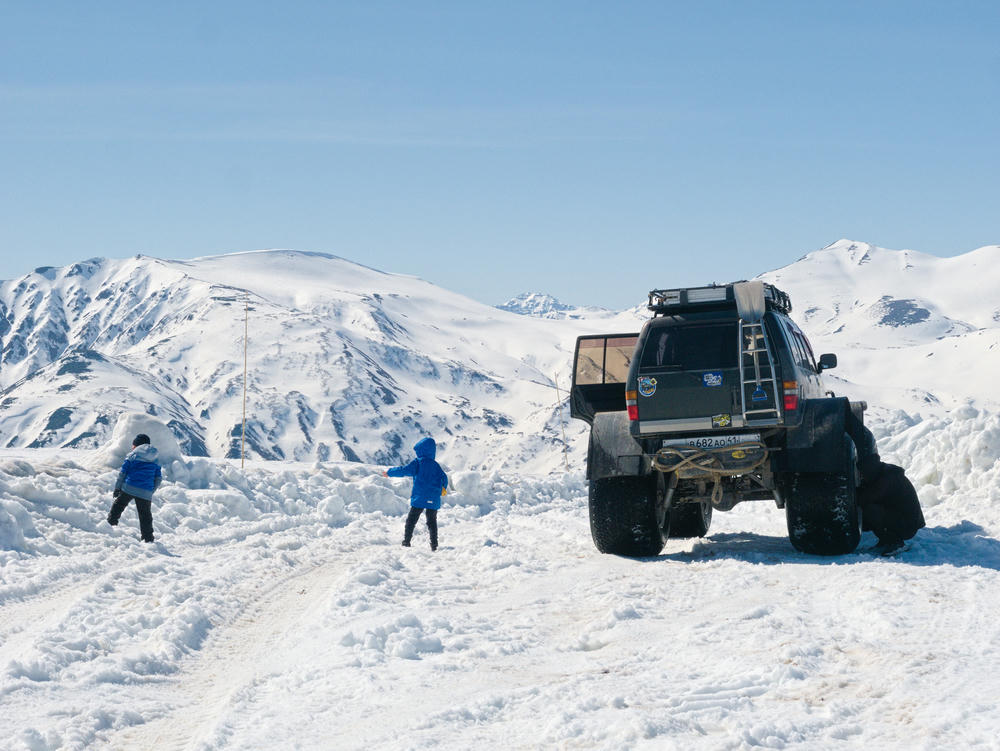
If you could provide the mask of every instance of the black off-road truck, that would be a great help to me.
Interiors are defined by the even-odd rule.
[[[601,552],[630,556],[658,555],[669,537],[698,537],[707,534],[714,509],[726,511],[745,500],[773,500],[785,510],[790,541],[798,551],[830,556],[852,552],[860,540],[860,513],[855,499],[865,456],[876,452],[871,433],[863,427],[864,404],[836,396],[825,388],[820,373],[837,365],[836,355],[824,354],[816,361],[807,338],[790,317],[790,297],[770,284],[754,281],[694,288],[654,290],[648,296],[652,316],[639,333],[580,336],[577,341],[570,414],[592,425],[587,463],[590,523],[594,543]]]

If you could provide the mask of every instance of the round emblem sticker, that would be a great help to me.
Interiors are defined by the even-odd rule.
[[[651,397],[655,392],[657,383],[656,378],[645,376],[638,379],[638,390],[641,395],[645,397]]]

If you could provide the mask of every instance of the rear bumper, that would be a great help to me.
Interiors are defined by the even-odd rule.
[[[775,419],[758,420],[746,419],[741,414],[726,415],[660,420],[639,420],[633,433],[642,436],[650,436],[660,434],[669,434],[703,432],[716,432],[720,430],[779,426],[783,424],[781,420]]]
[[[762,441],[749,441],[728,446],[704,449],[687,446],[669,446],[661,448],[652,458],[652,466],[659,471],[675,473],[678,478],[685,479],[731,477],[750,473],[762,465],[768,459],[769,448]]]

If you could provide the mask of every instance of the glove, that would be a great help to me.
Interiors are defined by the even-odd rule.
[[[120,495],[121,495],[121,490],[119,489],[115,489],[112,494],[114,500],[118,500]]]

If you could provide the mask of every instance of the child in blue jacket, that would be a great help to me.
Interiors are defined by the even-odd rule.
[[[139,520],[141,537],[144,542],[154,542],[151,508],[152,495],[162,482],[161,469],[157,461],[157,451],[150,443],[149,436],[139,433],[132,442],[133,449],[125,458],[113,492],[114,502],[107,518],[108,523],[113,526],[117,525],[121,515],[130,501],[134,500]]]
[[[427,436],[415,444],[414,449],[417,458],[403,466],[393,467],[383,472],[383,476],[394,477],[410,476],[414,478],[410,501],[411,508],[405,523],[403,545],[409,548],[414,529],[421,513],[426,512],[426,521],[430,536],[430,544],[433,552],[438,546],[437,512],[441,505],[441,498],[448,484],[447,476],[435,460],[436,450],[435,440]]]

